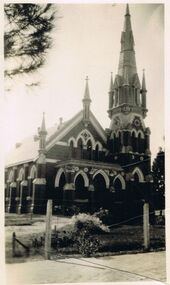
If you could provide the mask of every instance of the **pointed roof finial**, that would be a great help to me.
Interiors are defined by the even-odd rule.
[[[130,17],[131,19],[129,8],[129,4],[127,4],[126,7],[125,19],[124,26],[124,32],[127,32],[132,30],[131,25],[131,21]]]
[[[90,96],[89,88],[88,83],[89,79],[87,75],[85,79],[86,80],[86,84],[85,88],[84,99],[82,100],[86,100],[91,101]]]
[[[143,91],[147,91],[146,87],[145,74],[145,69],[143,69],[143,73],[142,82],[142,89]]]
[[[41,126],[40,131],[42,133],[47,133],[45,123],[45,112],[43,112],[43,117]]]
[[[129,15],[130,16],[129,8],[129,4],[127,2],[126,7],[126,12],[125,16]]]
[[[111,72],[111,76],[110,85],[110,90],[108,91],[112,92],[114,90],[113,77],[113,72]]]

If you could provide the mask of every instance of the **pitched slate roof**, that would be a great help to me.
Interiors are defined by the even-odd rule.
[[[8,154],[5,165],[8,167],[24,163],[31,161],[35,161],[38,157],[39,141],[38,135],[34,135],[25,139],[20,143]],[[52,145],[61,140],[65,133],[69,132],[73,126],[74,125],[75,125],[83,119],[83,112],[82,110],[79,112],[73,117],[69,120],[65,122],[60,125],[55,124],[54,126],[48,129],[47,128],[46,147],[49,148],[47,147],[52,147]],[[106,141],[106,136],[104,130],[99,123],[91,111],[90,113],[90,119],[91,123],[95,126],[103,140]]]
[[[7,156],[5,164],[6,166],[7,167],[15,165],[22,164],[22,163],[36,160],[38,156],[39,144],[39,140],[38,135],[33,135],[33,136],[26,138],[20,143],[17,143],[15,148],[10,151]],[[47,142],[52,138],[55,133],[56,137],[65,127],[69,122],[71,120],[64,122],[60,127],[56,124],[52,127],[48,129],[47,130]]]

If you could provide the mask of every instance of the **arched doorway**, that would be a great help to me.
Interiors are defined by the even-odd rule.
[[[61,176],[60,176],[58,189],[56,195],[57,200],[57,204],[61,205],[63,201],[63,193],[64,185],[66,184],[66,180],[64,172],[62,172]]]
[[[75,201],[76,199],[79,200],[83,200],[88,199],[88,191],[86,186],[85,188],[85,182],[84,177],[80,174],[76,177],[75,184]]]
[[[125,181],[122,175],[121,176],[120,174],[116,176],[113,181],[113,185],[115,192],[115,197],[116,201],[123,201],[125,196],[125,192],[126,186]]]
[[[97,208],[104,207],[105,207],[107,202],[106,191],[106,184],[105,179],[102,174],[98,173],[100,174],[97,174],[94,178],[93,182],[95,191],[95,201]]]
[[[122,184],[119,178],[116,178],[114,182],[115,196],[115,200],[118,201],[122,201],[123,200],[122,185]]]
[[[133,174],[134,181],[133,192],[133,196],[134,200],[142,199],[142,188],[144,187],[141,187],[141,184],[144,180],[143,174],[141,170],[139,168],[135,168],[135,169],[132,174]]]

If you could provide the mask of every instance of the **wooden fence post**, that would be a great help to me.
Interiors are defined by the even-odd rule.
[[[147,203],[145,202],[143,206],[143,225],[144,241],[144,247],[147,251],[149,249],[150,243],[150,239],[149,224],[149,203]]]
[[[12,237],[12,256],[15,257],[15,243],[16,241],[15,240],[16,236],[15,232],[13,232]]]
[[[50,257],[51,249],[51,228],[52,212],[52,200],[48,200],[47,204],[46,219],[46,224],[45,241],[45,259],[49,260],[51,256]]]

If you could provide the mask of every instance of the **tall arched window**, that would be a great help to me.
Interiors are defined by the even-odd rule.
[[[134,130],[132,133],[132,146],[133,152],[134,152],[138,151],[136,149],[136,138]]]
[[[117,152],[117,140],[116,135],[114,132],[113,139],[113,153]]]
[[[98,161],[99,159],[99,147],[100,146],[96,145],[95,150],[95,161]]]
[[[87,159],[91,160],[92,158],[92,145],[91,140],[88,140],[87,145]]]
[[[139,133],[138,136],[138,152],[141,153],[142,152],[141,148],[142,144],[141,139],[141,133]]]
[[[83,158],[83,143],[81,137],[78,141],[77,145],[78,147],[78,158],[81,159]]]
[[[121,133],[119,131],[118,138],[118,144],[117,142],[118,152],[122,151],[121,150],[122,145],[121,140]]]
[[[134,173],[134,181],[138,183],[139,181],[139,177],[138,173]]]
[[[70,142],[70,157],[73,158],[74,156],[74,145],[72,139]]]
[[[138,91],[136,87],[135,90],[135,104],[138,105]]]

